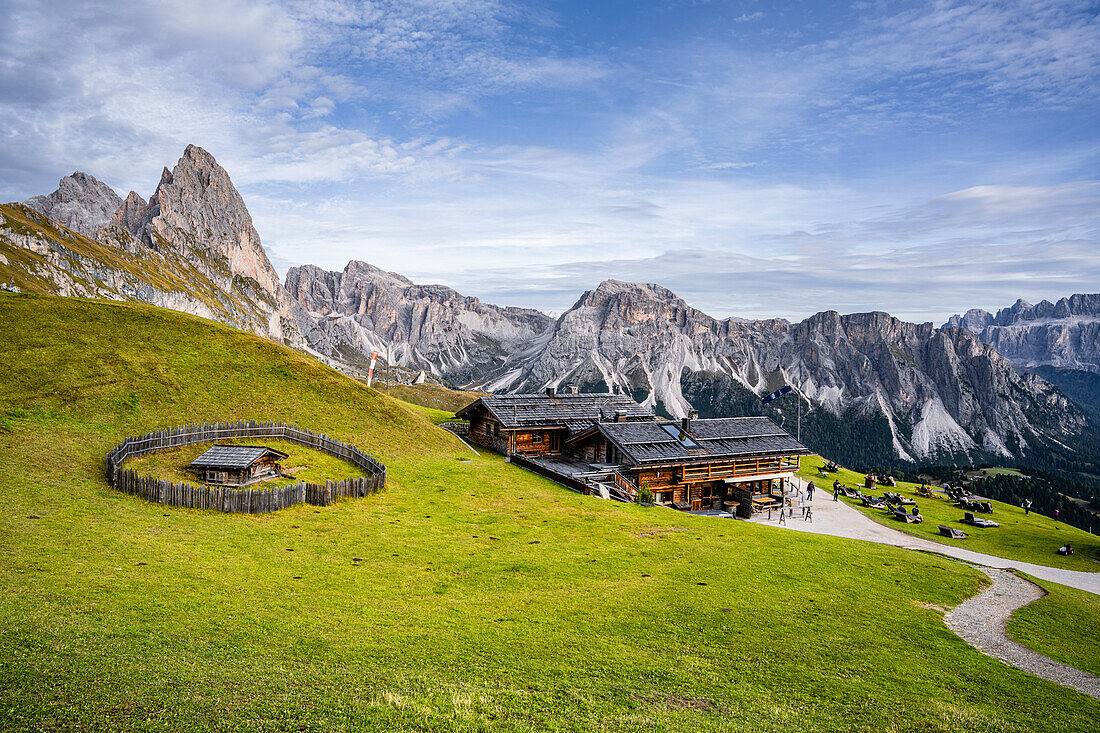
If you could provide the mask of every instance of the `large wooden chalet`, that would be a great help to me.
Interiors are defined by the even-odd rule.
[[[811,452],[765,416],[715,419],[685,419],[680,421],[600,422],[567,440],[567,449],[586,459],[618,464],[616,484],[631,494],[644,487],[651,491],[656,503],[694,510],[709,509],[737,510],[744,515],[782,498],[799,466],[799,457]]]
[[[736,511],[744,516],[782,501],[803,456],[811,452],[766,417],[708,419],[660,420],[626,395],[560,393],[550,388],[545,394],[488,395],[480,398],[455,414],[470,423],[469,438],[474,442],[520,460],[526,466],[578,490],[634,500],[642,487],[650,490],[656,503],[682,509]]]
[[[560,454],[567,439],[603,420],[653,420],[651,413],[626,395],[577,393],[573,391],[558,392],[555,388],[548,388],[545,393],[490,395],[483,396],[456,413],[456,417],[470,421],[469,437],[471,441],[504,454],[527,457]]]

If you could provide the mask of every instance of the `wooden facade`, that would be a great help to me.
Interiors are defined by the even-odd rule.
[[[650,413],[625,395],[562,393],[550,388],[545,394],[487,395],[456,412],[456,417],[469,421],[469,439],[473,442],[506,455],[516,455],[529,458],[562,454],[567,439],[578,431],[586,429],[604,419],[652,420]]]
[[[563,437],[566,432],[564,428],[509,428],[502,426],[500,422],[487,413],[471,416],[469,423],[469,439],[473,442],[506,455],[521,455],[527,457],[561,454]]]
[[[599,423],[571,440],[566,449],[585,460],[620,464],[616,472],[623,477],[627,493],[634,495],[639,489],[649,489],[656,503],[691,510],[714,509],[732,510],[747,514],[781,500],[799,466],[800,456],[810,452],[765,418],[745,418],[674,423],[656,421],[646,424]]]
[[[600,491],[627,500],[635,499],[641,489],[649,489],[657,503],[689,510],[718,509],[748,514],[782,500],[802,456],[810,451],[765,417],[756,417],[674,421],[659,420],[628,397],[617,395],[556,395],[552,389],[545,395],[486,395],[455,414],[469,422],[469,440],[507,455],[529,459],[526,464]]]

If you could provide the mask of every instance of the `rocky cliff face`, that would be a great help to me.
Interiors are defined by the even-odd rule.
[[[40,288],[60,293],[139,300],[208,317],[293,345],[305,345],[300,330],[307,318],[287,296],[265,252],[244,203],[225,170],[204,149],[189,145],[172,171],[165,168],[158,187],[147,202],[134,191],[124,200],[106,185],[79,171],[62,180],[56,192],[27,200],[26,206],[50,218],[42,222],[27,218],[12,208],[5,219],[6,242],[46,258],[50,266],[34,263]],[[9,269],[26,258],[17,254],[9,259]],[[51,280],[55,288],[42,284]]]
[[[1022,456],[1036,443],[1063,439],[1089,430],[1087,417],[1051,385],[1032,375],[1020,374],[992,348],[967,331],[906,323],[881,312],[851,315],[823,312],[801,322],[716,320],[696,310],[662,287],[608,281],[586,294],[558,320],[544,344],[506,362],[503,375],[483,384],[489,389],[525,391],[563,382],[598,391],[618,386],[645,403],[679,417],[692,407],[711,415],[759,409],[756,397],[787,383],[795,385],[814,409],[841,420],[853,417],[885,421],[893,454],[904,460],[929,460],[939,456]]]
[[[310,324],[304,334],[310,347],[328,356],[352,362],[363,362],[376,348],[387,363],[430,371],[457,383],[466,383],[500,369],[506,358],[524,348],[549,328],[550,318],[538,311],[489,305],[440,285],[417,285],[403,277],[354,260],[341,272],[328,272],[311,265],[289,269],[285,286],[290,298],[310,315]]]
[[[49,195],[36,196],[24,201],[24,205],[45,215],[56,222],[73,231],[88,237],[94,237],[98,230],[111,224],[113,217],[124,202],[113,189],[90,175],[77,171],[59,181],[58,189]]]
[[[1100,294],[1076,294],[1053,303],[1045,300],[1033,305],[1020,299],[1012,306],[1000,310],[995,316],[985,311],[970,311],[964,316],[953,316],[944,326],[964,328],[975,333],[983,341],[992,345],[1012,363],[1020,368],[1032,368],[1046,366],[1100,373]]]

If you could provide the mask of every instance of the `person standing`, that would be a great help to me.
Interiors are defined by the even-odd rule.
[[[1033,502],[1029,499],[1025,499],[1023,503],[1023,507],[1025,510],[1025,516],[1029,516],[1030,508]]]
[[[807,497],[808,501],[812,501],[814,491],[815,487],[813,481],[810,481],[807,486]]]
[[[833,500],[834,502],[838,501],[838,497],[840,492],[841,486],[839,480],[835,480],[833,487]]]
[[[1053,512],[1053,518],[1055,522],[1058,522],[1059,516],[1059,511],[1060,510],[1056,509]]]

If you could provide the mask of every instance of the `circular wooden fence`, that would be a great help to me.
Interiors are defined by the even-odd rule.
[[[386,468],[354,446],[295,426],[275,422],[240,421],[233,423],[189,425],[153,432],[143,436],[127,438],[105,455],[106,478],[113,488],[160,504],[254,514],[270,512],[303,503],[324,507],[338,498],[364,497],[385,487]],[[127,459],[166,449],[224,439],[253,438],[280,438],[345,459],[363,470],[366,476],[327,482],[323,485],[304,482],[280,487],[262,489],[197,486],[186,482],[175,482],[143,476],[122,466]]]

